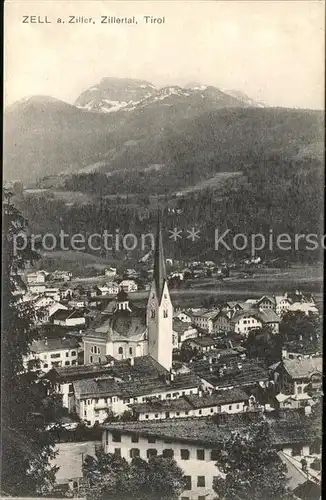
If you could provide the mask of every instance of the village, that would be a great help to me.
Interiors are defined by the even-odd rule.
[[[219,300],[204,308],[199,299],[197,307],[173,306],[170,292],[176,284],[185,281],[188,272],[192,278],[215,268],[214,262],[193,263],[180,272],[166,272],[171,262],[164,257],[162,231],[158,225],[152,269],[148,270],[147,279],[141,279],[137,271],[129,269],[120,276],[112,266],[104,271],[101,284],[92,281],[79,283],[69,271],[27,270],[23,277],[26,287],[16,291],[18,301],[32,307],[40,339],[33,342],[25,363],[30,369],[33,365],[61,396],[66,415],[60,425],[50,423],[48,427],[62,439],[63,432],[69,441],[74,441],[77,433],[83,442],[93,430],[106,451],[128,459],[138,456],[145,459],[157,455],[173,457],[184,471],[187,479],[187,489],[182,495],[182,500],[199,500],[214,498],[213,482],[218,472],[214,460],[216,447],[228,433],[262,417],[269,422],[274,433],[274,444],[282,460],[294,474],[293,489],[297,497],[303,499],[307,488],[319,498],[321,443],[318,426],[314,426],[315,416],[321,404],[322,376],[321,313],[313,295],[298,289],[239,300]],[[65,464],[58,481],[61,486],[77,494],[82,483],[81,467],[74,472]],[[216,273],[216,279],[229,277],[230,269],[225,263]]]

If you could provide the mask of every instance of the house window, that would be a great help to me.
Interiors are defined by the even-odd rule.
[[[133,354],[132,347],[129,347],[129,354],[132,355]]]
[[[168,418],[170,417],[170,412],[165,412],[165,417]]]
[[[89,358],[91,364],[93,361],[93,356],[91,356]]]
[[[66,352],[66,357],[69,357],[69,352]]]
[[[192,485],[191,476],[184,476],[185,484],[185,485],[184,489],[186,490],[190,490],[192,489]]]
[[[179,416],[180,414],[180,412],[176,412],[176,415]]]
[[[44,368],[48,368],[48,364],[46,363],[44,363],[43,366]]]
[[[168,310],[164,310],[163,313],[163,317],[166,318],[168,317]]]
[[[200,414],[198,415],[202,415],[202,410],[200,409],[198,413]]]
[[[119,457],[121,457],[121,448],[115,448],[114,451],[114,455],[115,455]]]
[[[205,476],[197,476],[197,487],[205,487]]]
[[[166,395],[167,400],[169,398],[171,398],[171,394],[169,393],[167,394]]]
[[[65,366],[66,366],[70,365],[70,361],[65,361]]]
[[[123,354],[123,349],[124,348],[120,347],[118,349],[118,354]]]
[[[71,356],[76,356],[77,355],[76,351],[71,351]]]
[[[292,456],[300,456],[302,451],[302,449],[300,444],[298,445],[299,444],[294,444],[292,450]]]
[[[147,452],[147,458],[154,457],[152,456],[157,456],[157,450],[155,449],[148,449]]]
[[[164,458],[173,458],[174,454],[174,453],[173,449],[164,449],[162,454]]]
[[[136,448],[132,448],[130,451],[130,458],[135,458],[140,456],[140,450]]]
[[[212,451],[211,449],[211,460],[218,460],[219,456],[219,453],[217,449],[213,449]]]
[[[147,414],[145,414],[145,419],[149,419],[149,415]]]
[[[159,416],[156,412],[155,417],[156,418],[160,417]]]
[[[302,387],[300,386],[298,386],[297,389],[298,394],[302,394]]]
[[[50,357],[50,358],[54,359],[52,358],[60,358],[61,354],[60,356],[60,353],[53,353],[55,354],[51,354]]]
[[[231,410],[232,410],[232,405],[229,405],[228,409]]]
[[[135,434],[134,433],[131,437],[131,442],[134,443],[138,443],[139,441],[139,436]]]
[[[156,443],[156,438],[151,436],[149,437],[148,438],[148,443]]]
[[[197,449],[197,460],[205,460],[205,450],[203,449]]]
[[[121,442],[121,434],[118,432],[112,432],[112,441],[115,442]]]
[[[185,415],[189,415],[189,411],[185,411]]]
[[[180,452],[182,461],[183,460],[189,460],[190,454],[189,450],[187,449],[181,449]]]
[[[151,316],[149,317],[154,318],[155,318],[155,310],[152,309],[151,312]]]
[[[239,409],[240,407],[240,405],[238,403],[236,406],[236,409]]]

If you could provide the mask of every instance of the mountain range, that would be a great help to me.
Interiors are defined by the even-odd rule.
[[[184,86],[169,86],[159,89],[149,82],[141,80],[112,78],[103,78],[99,83],[82,92],[73,105],[48,96],[33,96],[14,103],[5,112],[4,142],[5,146],[4,180],[20,180],[30,185],[45,177],[61,178],[75,174],[129,172],[146,171],[154,165],[165,166],[180,178],[185,177],[190,164],[192,169],[198,167],[199,178],[202,169],[205,178],[218,172],[239,170],[238,164],[248,161],[252,153],[264,149],[273,152],[283,151],[294,155],[316,149],[322,140],[322,112],[281,108],[269,108],[251,99],[240,91],[222,91],[215,87],[195,83]]]

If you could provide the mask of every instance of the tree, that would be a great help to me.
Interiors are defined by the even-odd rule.
[[[288,500],[294,498],[287,488],[286,466],[282,462],[272,444],[271,434],[268,423],[263,421],[258,423],[252,424],[244,431],[235,431],[224,444],[224,449],[220,451],[216,466],[226,477],[218,477],[214,480],[213,487],[221,500]]]
[[[304,345],[309,345],[312,349],[321,350],[322,327],[320,319],[318,315],[307,315],[301,311],[288,311],[283,317],[280,326],[280,333],[287,342],[300,342]]]
[[[263,359],[269,365],[280,360],[281,358],[282,339],[281,335],[273,333],[272,329],[268,326],[262,326],[264,327],[253,329],[251,330],[246,341],[245,346],[250,357]]]
[[[96,453],[95,457],[86,456],[83,466],[83,472],[85,493],[87,500],[176,500],[179,496],[184,486],[184,479],[183,472],[172,458],[152,457],[147,462],[139,458],[135,458],[129,463],[125,459],[113,454],[105,454],[103,449],[99,449]]]
[[[48,422],[57,418],[60,407],[57,396],[52,393],[50,383],[40,378],[39,372],[34,365],[33,370],[24,367],[24,357],[29,353],[31,343],[38,335],[34,327],[34,313],[28,303],[18,302],[16,292],[18,288],[24,286],[21,275],[26,263],[37,258],[27,241],[23,248],[21,237],[20,244],[21,250],[14,246],[20,234],[26,230],[26,222],[23,216],[11,203],[11,193],[5,191],[3,201],[3,229],[2,233],[3,283],[2,363],[1,390],[2,394],[1,477],[1,494],[32,496],[50,491],[54,483],[57,468],[50,465],[50,460],[55,457],[54,446],[54,437],[52,433],[45,431]],[[50,401],[55,397],[55,402]]]

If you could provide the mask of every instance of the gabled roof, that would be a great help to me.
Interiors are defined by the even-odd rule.
[[[246,401],[249,399],[248,395],[243,391],[237,388],[225,390],[214,392],[211,394],[201,396],[197,395],[188,395],[184,398],[191,403],[194,408],[202,408],[221,405]]]
[[[265,309],[263,310],[259,310],[254,316],[259,319],[264,323],[279,323],[281,320],[279,316],[271,309]]]
[[[79,343],[77,339],[73,337],[52,338],[39,340],[33,342],[31,347],[31,351],[35,353],[49,352],[50,351],[61,350],[76,349],[79,347]]]
[[[322,373],[322,357],[313,357],[315,358],[299,359],[284,359],[281,364],[282,364],[289,375],[294,379],[299,379],[310,378],[311,375],[315,373]]]
[[[64,321],[68,319],[79,318],[84,317],[83,311],[77,310],[57,310],[52,316],[53,319],[55,320],[59,320]]]

